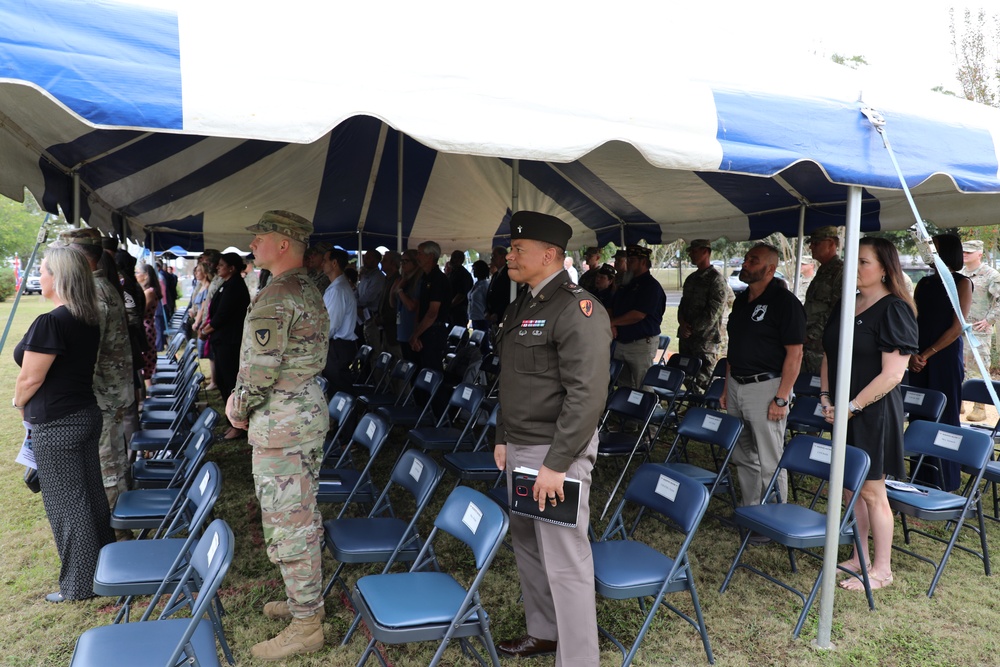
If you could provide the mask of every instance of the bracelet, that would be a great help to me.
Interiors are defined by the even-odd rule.
[[[20,406],[16,404],[16,400],[12,398],[12,407],[19,410],[24,409],[25,406]]]
[[[821,397],[825,396],[828,397],[831,395],[829,391],[820,391],[818,395]]]
[[[933,351],[935,353],[939,352],[938,351],[934,346],[930,346],[929,349]]]

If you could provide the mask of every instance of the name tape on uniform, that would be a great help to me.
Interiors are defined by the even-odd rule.
[[[475,534],[482,519],[483,513],[474,503],[470,502],[461,521]]]
[[[828,444],[818,443],[813,443],[809,458],[815,461],[827,464],[831,464],[832,452],[832,447]]]
[[[722,420],[720,416],[710,415],[706,415],[704,419],[702,424],[703,428],[716,432],[721,424]]]
[[[655,493],[671,501],[675,500],[677,492],[679,488],[679,482],[665,475],[661,474],[660,473],[655,490]]]
[[[962,435],[940,430],[937,434],[933,444],[950,450],[956,451],[958,450],[963,439]]]
[[[411,468],[409,472],[410,476],[416,481],[419,482],[424,466],[420,460],[415,458],[412,463]]]

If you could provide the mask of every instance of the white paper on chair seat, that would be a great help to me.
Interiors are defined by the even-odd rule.
[[[955,451],[958,450],[963,439],[962,435],[940,430],[937,434],[933,444],[941,447]]]
[[[716,432],[721,424],[721,417],[713,415],[706,415],[704,419],[702,424],[703,428]]]
[[[635,405],[640,405],[642,401],[642,393],[638,391],[631,391],[628,398],[628,402]]]
[[[925,397],[925,394],[921,392],[911,391],[906,391],[904,398],[904,402],[913,404],[918,405],[922,405]]]
[[[821,443],[813,443],[809,459],[812,460],[823,463],[830,464],[831,460],[832,446]]]
[[[470,502],[463,517],[462,521],[475,535],[483,515],[483,512],[474,503]]]
[[[409,472],[410,475],[415,481],[419,482],[424,466],[420,460],[415,458],[412,463],[411,468]]]
[[[674,501],[679,487],[679,482],[665,475],[660,474],[655,490],[655,493],[671,501]]]

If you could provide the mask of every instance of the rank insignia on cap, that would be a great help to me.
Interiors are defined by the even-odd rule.
[[[579,301],[579,306],[583,314],[588,318],[592,316],[593,310],[593,301],[589,299]]]
[[[259,329],[254,332],[257,344],[262,347],[266,347],[270,341],[270,337],[271,333],[270,329]]]

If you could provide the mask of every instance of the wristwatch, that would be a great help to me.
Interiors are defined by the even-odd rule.
[[[853,400],[849,402],[849,409],[852,415],[859,415],[863,413],[863,408],[859,407]]]
[[[775,404],[779,407],[788,407],[788,400],[775,396],[773,400]]]

